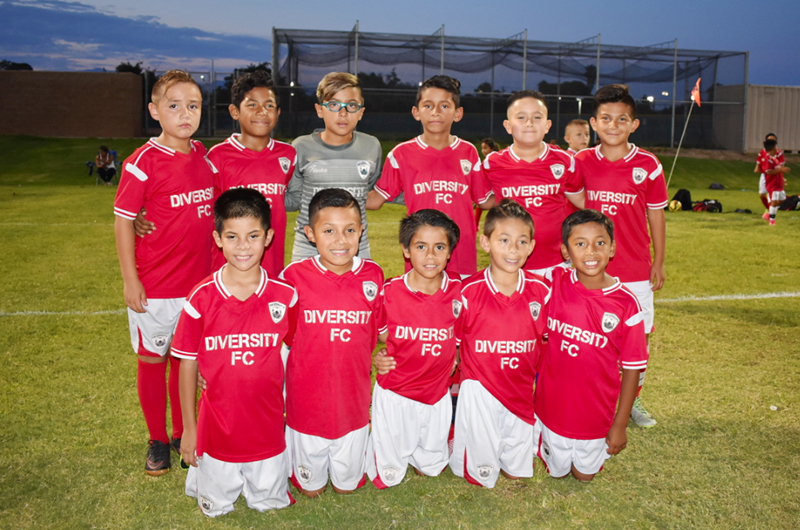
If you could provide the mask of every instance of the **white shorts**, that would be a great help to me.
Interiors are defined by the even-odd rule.
[[[534,436],[537,448],[537,455],[545,464],[548,472],[552,477],[559,478],[569,474],[573,466],[581,473],[591,475],[598,473],[603,467],[604,462],[612,456],[605,450],[608,448],[605,438],[586,440],[571,439],[559,435],[547,428],[537,416],[534,431]]]
[[[645,331],[646,334],[652,333],[654,321],[654,298],[652,289],[649,280],[634,282],[623,282],[623,285],[629,289],[637,298],[641,306],[644,315]]]
[[[775,191],[771,193],[770,201],[778,201],[782,202],[782,201],[786,200],[786,195],[785,191]]]
[[[462,382],[456,414],[454,446],[450,461],[451,470],[456,475],[466,478],[469,482],[489,488],[494,487],[501,469],[512,476],[523,477],[533,477],[534,450],[533,437],[533,425],[522,420],[510,411],[484,388],[480,382],[470,379]]]
[[[172,298],[170,299],[148,299],[147,305],[144,306],[146,313],[138,313],[128,308],[129,327],[132,347],[137,354],[152,357],[163,357],[169,350],[171,342],[180,314],[185,303],[185,298]]]
[[[286,450],[272,458],[246,463],[230,463],[215,459],[207,454],[198,460],[198,467],[191,466],[188,471],[185,486],[186,495],[197,498],[198,504],[204,514],[211,517],[223,515],[234,510],[234,503],[242,493],[249,508],[263,512],[270,509],[282,508],[295,503],[289,491],[289,452]]]
[[[759,180],[759,194],[761,195],[765,195],[767,194],[766,181],[766,177],[764,173],[761,173]]]
[[[372,402],[372,430],[367,457],[367,474],[378,489],[384,489],[401,483],[406,474],[409,463],[423,474],[430,476],[438,476],[446,467],[449,460],[448,438],[452,415],[452,400],[448,392],[436,403],[431,405],[412,400],[389,390],[383,389],[376,383],[374,388]]]
[[[332,440],[295,431],[286,426],[286,441],[291,454],[291,482],[301,490],[312,491],[321,489],[327,484],[329,475],[333,485],[340,490],[354,490],[365,485],[366,457],[369,435],[369,426],[368,425]]]

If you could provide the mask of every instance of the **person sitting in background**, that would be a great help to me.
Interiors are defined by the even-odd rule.
[[[102,145],[99,149],[98,153],[95,159],[95,163],[98,172],[98,176],[103,180],[106,185],[112,185],[112,178],[116,175],[115,158],[113,153],[109,151],[108,146]]]

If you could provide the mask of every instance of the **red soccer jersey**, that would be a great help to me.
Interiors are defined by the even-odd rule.
[[[377,342],[378,324],[382,310],[381,286],[384,280],[381,268],[373,261],[355,257],[352,271],[338,275],[324,268],[316,257],[290,263],[281,275],[296,287],[299,296],[297,333],[287,360],[286,391],[287,424],[296,431],[333,440],[367,425],[369,420],[372,352]]]
[[[463,300],[461,356],[461,380],[473,379],[478,381],[511,412],[527,423],[534,424],[533,392],[535,371],[541,346],[540,341],[545,328],[546,316],[545,306],[550,296],[550,289],[541,277],[528,271],[520,270],[517,290],[510,298],[498,291],[492,280],[489,267],[466,280],[462,290]]]
[[[431,148],[422,141],[421,136],[398,145],[389,153],[381,176],[374,189],[390,201],[405,191],[404,198],[409,214],[430,207],[444,212],[454,220],[461,230],[460,242],[453,251],[447,270],[459,274],[473,274],[477,271],[476,229],[473,211],[473,203],[480,204],[488,200],[492,191],[482,175],[478,153],[473,145],[457,138],[450,146],[440,151]]]
[[[258,461],[275,456],[285,450],[283,383],[284,370],[280,352],[282,343],[293,335],[296,318],[296,290],[287,283],[269,278],[262,268],[260,285],[254,294],[243,302],[229,293],[222,281],[220,269],[195,287],[184,306],[172,343],[172,352],[175,357],[197,361],[199,370],[207,382],[207,389],[201,392],[197,431],[197,455],[209,454],[220,460],[237,463]]]
[[[669,201],[662,166],[655,155],[633,145],[629,154],[620,160],[609,162],[600,152],[600,146],[581,150],[575,157],[584,179],[586,190],[585,208],[598,210],[610,217],[614,223],[614,238],[616,242],[616,254],[608,265],[607,272],[625,282],[649,281],[652,262],[650,250],[650,237],[648,229],[647,209],[664,209]]]
[[[191,140],[191,153],[185,154],[159,144],[153,138],[124,161],[114,206],[114,214],[133,221],[142,207],[146,208],[148,218],[159,228],[147,237],[135,239],[135,252],[137,272],[149,298],[184,298],[198,282],[211,273],[211,257],[209,250],[213,242],[213,173],[205,156],[206,150],[199,141]]]
[[[773,157],[765,152],[764,156],[760,160],[761,171],[765,176],[765,180],[767,191],[770,195],[774,192],[784,191],[785,185],[784,173],[778,173],[771,175],[767,174],[767,171],[782,167],[784,164],[782,152],[780,152]]]
[[[384,311],[379,327],[379,333],[388,333],[387,344],[388,355],[393,357],[398,365],[387,374],[377,376],[377,382],[383,388],[415,401],[433,405],[447,394],[456,353],[459,317],[462,308],[460,280],[451,278],[445,273],[441,288],[432,296],[411,289],[408,283],[408,273],[387,281],[383,287]]]
[[[564,151],[543,143],[544,150],[538,159],[530,163],[518,157],[510,146],[499,152],[490,153],[484,160],[483,171],[492,188],[496,197],[509,198],[521,204],[533,218],[535,231],[534,237],[535,243],[534,251],[525,264],[525,270],[541,269],[553,266],[563,261],[560,248],[561,242],[561,224],[567,215],[566,202],[566,194],[573,194],[583,192],[583,180],[572,157]]]
[[[270,275],[277,277],[283,269],[286,231],[286,212],[284,202],[286,187],[293,173],[296,162],[296,151],[291,145],[271,139],[266,148],[259,152],[248,149],[239,142],[238,135],[234,134],[223,142],[212,147],[208,153],[208,157],[215,169],[215,198],[228,189],[239,187],[256,189],[264,195],[271,207],[271,222],[274,233],[273,241],[262,256],[262,264]],[[216,269],[225,263],[225,257],[218,247],[213,246],[213,265]]]
[[[547,427],[561,436],[576,439],[597,439],[605,437],[613,423],[621,385],[619,363],[623,369],[638,370],[646,368],[648,357],[642,312],[636,296],[618,281],[612,286],[604,289],[588,290],[581,284],[574,269],[556,267],[553,271],[552,293],[547,316],[548,340],[541,363],[535,396],[536,413]]]

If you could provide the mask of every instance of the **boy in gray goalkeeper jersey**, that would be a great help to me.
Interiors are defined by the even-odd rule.
[[[364,258],[370,258],[370,252],[366,214],[366,200],[368,192],[372,190],[381,173],[382,150],[379,141],[373,136],[354,131],[364,112],[363,98],[359,80],[349,73],[334,72],[326,75],[318,85],[316,93],[318,102],[315,106],[318,117],[323,119],[326,128],[315,130],[312,134],[299,137],[292,143],[297,152],[296,169],[286,191],[285,202],[287,211],[299,210],[296,225],[292,262],[319,254],[315,246],[307,238],[302,228],[309,223],[308,207],[312,197],[321,190],[331,188],[345,189],[356,198],[361,208],[363,229],[358,256]]]

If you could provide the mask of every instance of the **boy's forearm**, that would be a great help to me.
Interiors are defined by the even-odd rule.
[[[376,210],[380,209],[382,205],[387,201],[380,193],[373,189],[374,190],[369,191],[366,203],[366,210]]]
[[[647,209],[647,215],[651,236],[653,243],[653,250],[654,254],[653,261],[655,265],[663,266],[665,261],[666,227],[664,209]]]
[[[567,198],[569,202],[579,209],[584,209],[585,205],[585,191],[580,191],[582,192],[571,194],[566,194],[566,198]]]
[[[635,399],[639,381],[640,370],[633,370],[623,369],[619,400],[616,414],[614,420],[613,425],[619,427],[626,427],[630,417],[632,407]]]
[[[139,279],[136,267],[135,252],[135,234],[133,226],[133,221],[117,216],[115,217],[115,231],[116,245],[123,281],[127,283]]]
[[[181,359],[179,374],[179,391],[181,410],[184,428],[186,430],[195,433],[197,425],[196,410],[197,379],[198,369],[198,365],[197,361]]]

